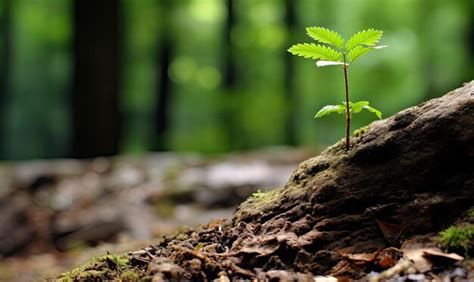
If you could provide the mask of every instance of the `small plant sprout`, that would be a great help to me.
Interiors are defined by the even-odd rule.
[[[358,58],[375,49],[380,49],[387,46],[377,45],[384,32],[373,29],[368,29],[355,33],[346,43],[341,35],[336,32],[323,27],[306,27],[307,35],[321,44],[307,43],[293,45],[288,51],[294,55],[317,60],[316,66],[320,67],[340,65],[343,69],[345,85],[345,101],[338,105],[326,105],[317,112],[314,118],[322,117],[334,113],[342,114],[345,113],[346,119],[345,146],[347,151],[350,146],[350,123],[352,114],[356,114],[360,112],[364,109],[374,113],[380,120],[383,114],[378,110],[370,106],[368,101],[351,102],[349,98],[348,71],[351,64]]]

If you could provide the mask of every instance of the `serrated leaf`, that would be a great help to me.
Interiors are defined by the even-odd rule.
[[[319,118],[328,115],[332,113],[336,113],[340,114],[344,113],[345,109],[346,108],[342,105],[326,105],[318,111],[314,117],[315,118]]]
[[[347,42],[345,46],[347,51],[349,51],[353,48],[359,45],[372,46],[376,45],[379,41],[383,34],[383,31],[376,30],[371,28],[372,29],[369,29],[358,32],[351,37]]]
[[[308,36],[322,43],[330,44],[338,48],[342,48],[344,44],[344,40],[340,34],[336,32],[323,27],[308,27],[306,29]]]
[[[360,102],[350,103],[350,108],[352,113],[360,113],[364,106],[368,106],[369,104],[369,102],[367,101],[358,101]]]
[[[329,66],[340,65],[344,65],[344,62],[330,61],[326,61],[320,60],[316,62],[316,66],[321,67]]]
[[[317,45],[313,43],[306,43],[302,44],[298,44],[294,45],[287,50],[294,55],[301,56],[305,58],[320,59],[330,61],[339,61],[343,55],[341,53],[329,47],[322,45]]]
[[[348,52],[347,57],[349,61],[349,62],[353,62],[359,57],[372,50],[370,49],[372,48],[363,47],[359,45],[359,46],[354,47],[353,49]]]
[[[368,106],[363,106],[363,108],[373,113],[380,119],[382,118],[382,114],[381,111],[378,110],[372,107],[367,105]]]

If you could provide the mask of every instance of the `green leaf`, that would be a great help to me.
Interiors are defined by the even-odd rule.
[[[351,51],[350,50],[358,45],[373,46],[377,44],[382,36],[383,32],[383,31],[376,30],[371,28],[372,29],[369,29],[358,32],[351,37],[347,42],[345,46],[347,51]]]
[[[326,105],[318,111],[314,117],[315,118],[319,118],[328,115],[332,113],[336,113],[340,114],[344,113],[345,109],[346,108],[342,105]]]
[[[370,106],[366,105],[367,106],[363,106],[362,108],[367,110],[373,113],[380,119],[382,118],[382,114],[381,111],[378,110]]]
[[[322,45],[317,45],[313,43],[306,43],[302,44],[298,44],[294,45],[287,50],[294,55],[301,56],[305,58],[320,59],[330,61],[339,61],[343,55],[341,53],[329,47]]]
[[[336,32],[323,27],[308,27],[306,29],[308,36],[309,36],[319,42],[329,44],[334,46],[338,48],[342,48],[344,44],[344,40],[341,35]]]
[[[349,62],[353,62],[359,57],[372,50],[369,48],[360,46],[356,46],[348,52],[347,57],[349,61]]]
[[[369,104],[369,102],[367,101],[361,101],[354,103],[350,103],[350,108],[352,113],[360,113],[364,106],[368,106]]]

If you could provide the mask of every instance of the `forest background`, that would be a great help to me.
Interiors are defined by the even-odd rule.
[[[312,41],[305,34],[305,26],[324,26],[338,31],[346,37],[359,30],[371,27],[385,31],[382,41],[388,48],[368,56],[353,65],[350,74],[353,100],[369,100],[374,107],[381,109],[385,117],[451,90],[474,77],[474,2],[470,0],[445,1],[441,0],[333,0],[329,1],[319,0],[112,0],[92,1],[50,0],[0,0],[0,159],[9,160],[74,157],[82,158],[120,154],[141,154],[148,151],[196,151],[209,154],[248,150],[270,146],[303,146],[321,149],[343,137],[343,116],[334,116],[320,120],[313,120],[313,115],[322,105],[340,103],[343,99],[342,69],[336,67],[324,71],[318,70],[312,62],[294,57],[285,50],[295,43]],[[355,117],[353,129],[367,124],[373,117],[368,113]]]

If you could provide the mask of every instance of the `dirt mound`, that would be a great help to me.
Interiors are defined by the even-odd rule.
[[[165,279],[226,279],[244,278],[312,280],[314,275],[329,274],[359,278],[371,271],[380,271],[397,265],[404,252],[399,249],[404,241],[426,234],[432,234],[446,228],[467,211],[474,201],[474,176],[472,164],[474,160],[474,81],[441,97],[403,111],[388,119],[372,123],[369,132],[353,139],[351,150],[346,152],[342,141],[329,148],[319,156],[301,164],[284,188],[266,193],[257,193],[240,205],[231,221],[213,223],[199,232],[189,231],[165,240],[161,244],[130,254],[128,267],[136,270],[140,277],[159,277]],[[404,267],[408,270],[411,262],[406,262]],[[427,244],[433,244],[431,235]]]

